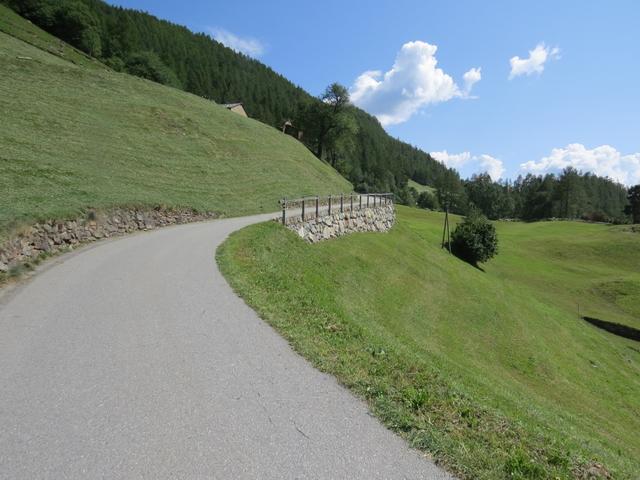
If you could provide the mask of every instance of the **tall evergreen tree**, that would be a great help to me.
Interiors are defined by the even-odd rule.
[[[636,224],[640,223],[640,185],[636,185],[628,189],[628,195],[627,197],[630,203],[630,207],[629,210],[631,214],[633,223]]]

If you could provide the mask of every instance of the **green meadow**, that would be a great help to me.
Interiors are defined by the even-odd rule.
[[[640,464],[640,343],[604,332],[580,319],[581,314],[640,328],[640,234],[627,227],[572,222],[497,222],[500,253],[480,270],[461,261],[440,248],[443,214],[398,206],[398,224],[387,234],[357,234],[310,246],[275,222],[249,227],[231,236],[218,253],[218,263],[237,292],[319,369],[331,373],[370,404],[372,411],[388,426],[406,438],[414,447],[425,451],[463,478],[589,478],[586,472],[636,479]]]
[[[428,185],[423,185],[409,178],[408,183],[408,187],[414,188],[418,193],[427,192],[434,194],[436,193],[436,189],[434,187],[426,186]]]

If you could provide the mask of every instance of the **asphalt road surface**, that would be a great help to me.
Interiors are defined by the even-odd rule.
[[[44,269],[20,287],[0,294],[0,478],[5,479],[183,479],[442,479],[450,477],[386,429],[368,413],[367,407],[329,376],[316,371],[234,294],[217,269],[213,252],[231,231],[271,217],[256,216],[177,226],[102,242],[50,261]]]

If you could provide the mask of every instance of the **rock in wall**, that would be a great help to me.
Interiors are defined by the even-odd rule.
[[[49,221],[37,224],[25,229],[0,245],[0,272],[6,272],[12,267],[36,258],[44,253],[54,253],[71,248],[87,242],[140,230],[149,230],[165,226],[199,221],[217,217],[212,213],[199,213],[189,210],[171,210],[159,208],[153,210],[133,209],[118,209],[105,213],[90,212],[83,218],[65,221]]]
[[[311,243],[322,241],[357,232],[386,232],[394,225],[396,216],[393,204],[375,207],[351,210],[304,220],[299,217],[293,218],[287,222],[287,227],[295,232],[303,239]]]

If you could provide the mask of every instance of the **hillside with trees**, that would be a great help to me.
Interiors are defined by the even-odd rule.
[[[625,187],[610,179],[569,169],[558,175],[528,175],[512,181],[493,182],[487,174],[479,174],[464,182],[455,170],[448,168],[423,151],[388,135],[376,118],[351,104],[347,88],[334,83],[316,98],[260,62],[226,47],[205,34],[192,32],[186,28],[157,18],[144,12],[111,6],[100,0],[0,0],[37,25],[104,63],[112,69],[129,73],[221,103],[242,101],[249,116],[279,129],[287,119],[303,131],[302,142],[319,158],[330,164],[351,182],[357,191],[392,191],[400,203],[438,208],[447,208],[456,213],[465,214],[470,207],[476,207],[490,219],[505,218],[536,220],[547,218],[581,218],[598,221],[627,222],[631,216]],[[438,189],[437,195],[417,192],[406,185],[409,179]]]
[[[40,27],[101,61],[115,70],[133,74],[213,100],[218,103],[242,102],[249,116],[279,129],[287,119],[306,128],[303,139],[306,145],[323,159],[332,164],[361,191],[391,191],[402,194],[410,177],[427,184],[432,184],[447,169],[426,153],[388,135],[376,118],[349,104],[351,137],[319,139],[323,145],[318,150],[318,132],[322,133],[323,115],[310,118],[309,113],[322,111],[321,100],[311,95],[262,63],[228,48],[202,33],[194,33],[184,27],[162,20],[143,12],[111,6],[99,0],[0,0]]]
[[[105,212],[122,207],[187,209],[226,216],[275,211],[282,196],[325,194],[351,190],[352,186],[328,164],[320,161],[298,141],[258,121],[241,116],[197,96],[132,76],[114,72],[92,60],[73,53],[72,49],[0,4],[0,110],[2,114],[0,143],[0,242],[24,226],[51,219],[76,219],[88,211]]]

